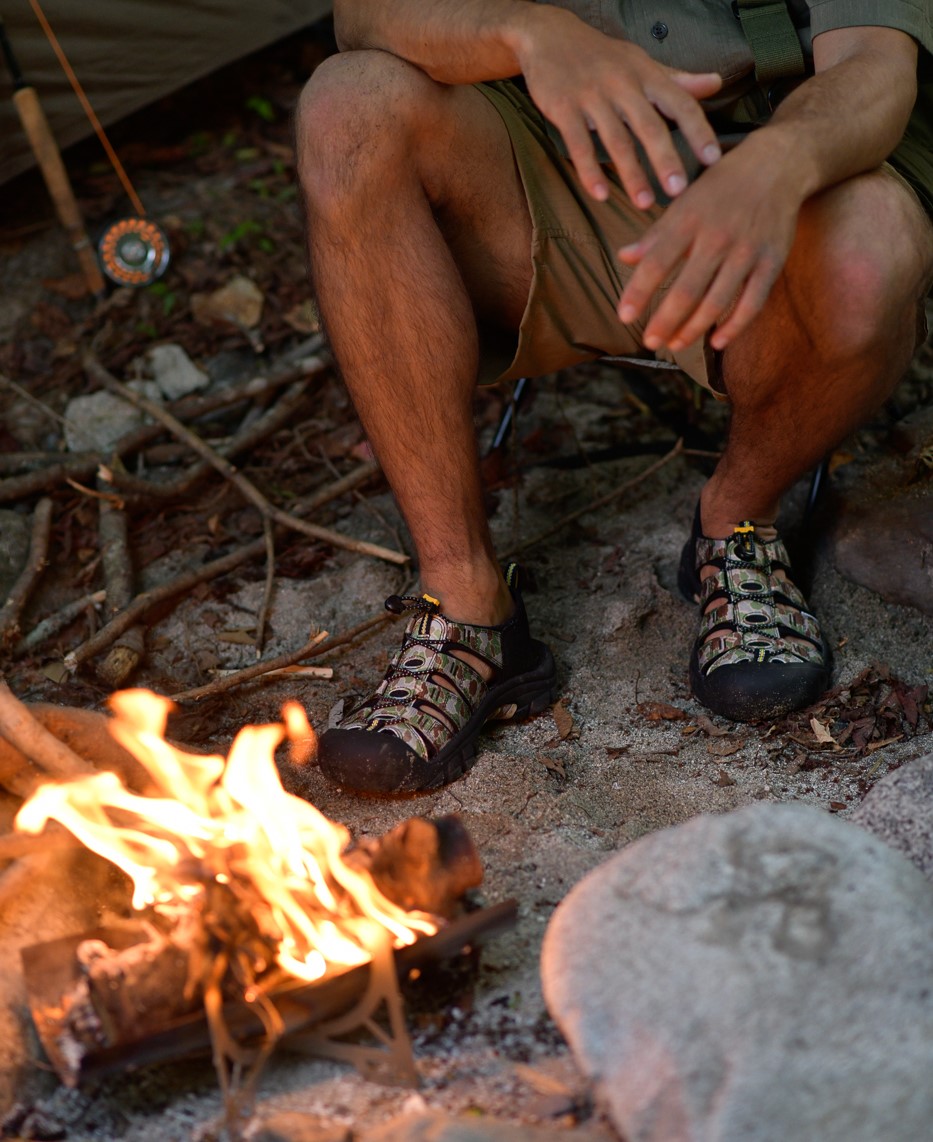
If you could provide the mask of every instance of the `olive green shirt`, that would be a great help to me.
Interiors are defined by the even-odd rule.
[[[570,11],[606,34],[624,38],[643,48],[654,59],[670,67],[697,72],[715,71],[723,77],[723,90],[703,105],[725,147],[739,140],[744,132],[765,121],[782,92],[782,81],[764,86],[755,81],[755,58],[732,0],[546,0]],[[897,29],[913,37],[921,47],[919,73],[920,87],[917,103],[904,137],[889,161],[909,180],[933,215],[933,0],[785,0],[800,45],[805,75],[813,74],[812,38],[824,32],[848,27],[877,26]],[[698,172],[687,147],[678,145],[692,175]]]

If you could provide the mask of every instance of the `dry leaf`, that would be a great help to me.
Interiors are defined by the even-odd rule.
[[[821,723],[816,717],[810,717],[810,726],[817,741],[822,744],[831,744],[839,748],[837,743],[826,726]]]
[[[724,787],[732,786],[736,784],[735,780],[723,769],[719,767],[718,774],[713,783],[719,786]]]
[[[291,309],[283,315],[285,323],[298,332],[308,335],[319,332],[321,327],[319,314],[316,307],[312,301],[309,299],[291,308]]]
[[[220,631],[216,636],[217,640],[225,643],[255,645],[255,634],[245,629],[230,630]]]
[[[42,673],[53,682],[60,684],[68,676],[68,671],[62,662],[52,662],[42,668]]]
[[[745,738],[740,738],[727,741],[714,741],[708,742],[707,749],[711,755],[721,757],[731,756],[740,750],[745,744]]]
[[[672,720],[687,720],[689,715],[682,709],[663,702],[650,701],[639,703],[636,708],[638,712],[649,721]]]
[[[572,716],[562,701],[558,701],[552,708],[552,714],[561,740],[576,740],[579,736],[579,730]]]
[[[549,771],[554,773],[562,778],[566,778],[567,774],[565,764],[562,760],[548,757],[540,757],[542,763]]]
[[[700,728],[710,737],[720,737],[728,735],[730,731],[715,725],[708,716],[702,714],[696,716],[694,720]]]
[[[242,275],[236,275],[224,286],[210,294],[195,294],[191,299],[191,308],[196,321],[203,325],[228,324],[244,330],[254,329],[260,322],[265,296],[253,282]]]

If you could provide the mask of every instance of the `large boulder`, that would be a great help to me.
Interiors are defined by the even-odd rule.
[[[900,852],[915,864],[928,879],[933,880],[933,754],[929,754],[906,764],[878,781],[848,820],[866,829]]]
[[[546,935],[541,969],[547,1004],[627,1142],[785,1142],[793,1138],[827,1142],[918,1142],[933,1120],[933,888],[913,865],[870,834],[810,806],[761,803],[724,816],[704,816],[637,841],[581,881],[557,909]]]

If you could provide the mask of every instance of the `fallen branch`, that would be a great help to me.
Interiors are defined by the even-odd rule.
[[[57,633],[88,609],[103,603],[106,598],[106,590],[98,590],[73,601],[39,622],[32,630],[17,643],[14,649],[14,657],[19,657],[38,647],[46,639]]]
[[[0,481],[0,503],[17,501],[58,487],[68,479],[91,480],[101,464],[111,463],[114,455],[122,458],[135,453],[165,433],[165,427],[160,423],[142,425],[122,437],[106,455],[102,452],[84,452],[63,458],[57,463]],[[190,394],[169,405],[170,411],[180,419],[195,420],[241,402],[264,396],[303,377],[311,377],[329,367],[329,359],[320,356],[307,358],[302,365],[268,377],[255,377],[244,383],[209,395]]]
[[[543,540],[550,537],[561,530],[567,525],[583,516],[608,504],[639,484],[659,470],[683,451],[683,441],[680,437],[671,450],[637,475],[609,492],[579,509],[564,516],[551,527],[531,538],[522,542],[500,557],[504,559],[536,545]]]
[[[186,572],[169,581],[138,596],[121,614],[116,616],[91,638],[66,656],[64,662],[67,669],[73,671],[82,663],[102,652],[119,636],[152,608],[203,583],[226,574],[242,564],[263,554],[267,550],[264,536],[236,551],[212,561],[195,570]],[[294,508],[296,513],[302,513],[316,509],[361,484],[375,474],[374,465],[364,464],[353,472],[313,494],[308,500],[298,502]]]
[[[269,436],[288,423],[306,393],[310,377],[304,377],[296,382],[255,422],[217,449],[218,455],[229,460],[244,453],[250,453]],[[159,482],[132,475],[116,465],[106,471],[106,475],[115,488],[137,500],[153,500],[166,501],[184,497],[215,468],[208,460],[202,459],[173,481]]]
[[[46,729],[33,715],[25,705],[16,698],[5,683],[0,682],[0,735],[45,772],[47,776],[58,779],[69,779],[94,773],[96,768],[81,757]]]
[[[195,701],[221,694],[270,672],[314,658],[352,642],[362,634],[394,618],[392,614],[382,613],[371,617],[337,638],[322,640],[318,634],[300,649],[254,665],[206,685],[171,695],[175,702]]]
[[[47,555],[51,531],[52,501],[46,498],[39,501],[35,509],[29,551],[26,565],[16,581],[6,601],[0,611],[0,647],[17,636],[20,614],[47,563]]]
[[[99,537],[101,562],[106,590],[108,616],[112,617],[126,608],[133,598],[133,566],[130,553],[127,516],[122,503],[114,503],[109,495],[103,495],[99,501]],[[132,674],[143,657],[145,649],[144,627],[135,624],[120,635],[105,658],[96,668],[97,676],[111,689],[120,688]],[[110,486],[99,476],[97,490],[106,492]]]
[[[246,477],[163,407],[137,394],[117,380],[92,357],[85,357],[85,368],[89,376],[160,422],[175,436],[186,443],[219,472],[264,516],[286,528],[326,542],[331,545],[399,564],[409,563],[409,557],[399,552],[345,536],[332,530],[308,523],[274,506]]]

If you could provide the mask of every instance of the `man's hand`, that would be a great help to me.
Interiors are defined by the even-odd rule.
[[[635,151],[634,140],[639,140],[662,188],[673,198],[688,186],[685,170],[671,139],[670,122],[678,127],[701,163],[708,167],[722,155],[719,143],[698,101],[719,91],[722,79],[715,73],[695,74],[673,70],[652,60],[646,52],[627,41],[610,38],[561,9],[553,8],[547,23],[538,19],[516,51],[530,94],[538,108],[560,131],[570,158],[586,191],[600,202],[608,196],[606,176],[597,158],[591,134],[595,130],[633,203],[646,210],[656,199]]]
[[[636,268],[620,302],[619,319],[629,324],[643,314],[660,285],[673,278],[664,300],[645,328],[644,344],[653,351],[664,344],[675,352],[691,344],[722,320],[709,339],[713,349],[722,350],[760,311],[791,250],[802,200],[791,154],[782,158],[769,147],[765,137],[751,137],[698,179],[637,242],[619,251],[620,260]]]
[[[646,326],[644,342],[650,350],[665,345],[676,352],[697,340],[718,323],[709,340],[715,350],[725,349],[758,315],[791,250],[801,207],[812,195],[880,165],[903,134],[915,97],[917,46],[909,36],[894,29],[858,26],[824,33],[814,38],[815,76],[804,82],[783,101],[769,124],[754,132],[710,170],[705,171],[638,242],[618,252],[621,262],[636,267],[618,308],[621,321],[628,323],[642,317],[659,285],[673,279],[663,302]]]

